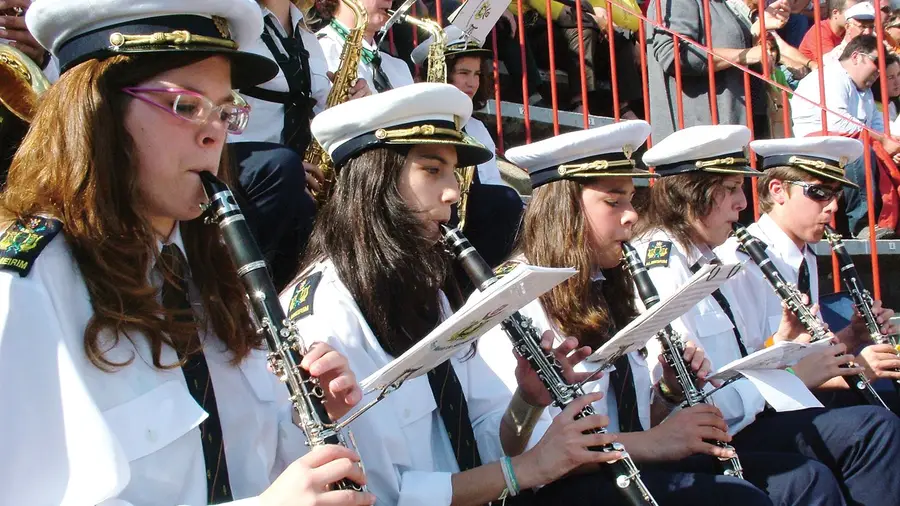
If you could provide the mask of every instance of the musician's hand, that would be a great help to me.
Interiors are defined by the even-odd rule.
[[[342,417],[362,399],[362,392],[345,356],[335,350],[325,342],[317,342],[312,345],[304,356],[300,366],[308,371],[310,375],[318,379],[325,394],[324,402],[327,411],[332,420],[336,420]]]
[[[886,335],[894,334],[898,332],[898,327],[891,322],[891,318],[896,314],[893,310],[883,306],[881,300],[874,300],[872,306],[872,311],[879,325],[881,332]],[[866,332],[866,338],[868,338],[868,332]]]
[[[0,0],[0,13],[5,15],[0,16],[0,38],[11,40],[10,45],[21,51],[39,65],[44,65],[47,53],[31,34],[26,25],[24,14],[18,15],[13,14],[14,9],[24,13],[30,6],[33,0]]]
[[[695,374],[698,380],[698,387],[702,388],[706,377],[711,373],[711,363],[705,356],[705,352],[691,341],[687,341],[684,346],[684,351],[683,358],[685,362]],[[663,370],[663,380],[667,388],[678,395],[683,395],[683,392],[674,369],[667,363],[661,354],[658,358]]]
[[[305,171],[306,186],[305,190],[311,197],[314,192],[322,190],[322,185],[324,181],[324,175],[318,166],[304,161],[303,164]]]
[[[306,506],[329,505],[342,506],[371,505],[375,503],[375,494],[343,490],[328,491],[329,485],[344,479],[349,479],[358,484],[365,484],[366,480],[365,474],[359,464],[360,458],[356,453],[346,447],[335,445],[325,445],[311,450],[308,454],[292,463],[258,498],[259,506]]]
[[[372,94],[371,90],[366,80],[360,78],[352,85],[349,91],[349,99],[352,100],[368,96]]]
[[[792,368],[796,376],[801,379],[810,390],[818,387],[835,376],[849,376],[864,372],[863,368],[856,366],[841,369],[841,365],[850,364],[854,358],[851,354],[846,354],[848,348],[842,342],[835,345],[823,347],[820,351],[812,353],[801,360]]]
[[[881,378],[900,379],[900,362],[900,358],[892,345],[888,344],[874,344],[864,348],[857,357],[857,363],[866,369],[865,373],[868,379],[873,380]]]
[[[570,384],[582,381],[588,377],[591,373],[578,373],[573,370],[574,366],[584,360],[592,352],[588,346],[579,347],[576,339],[572,337],[566,339],[553,350],[554,331],[548,330],[542,334],[541,348],[548,352],[552,349],[555,357],[562,367],[565,380]],[[533,406],[548,406],[552,401],[549,393],[544,385],[526,359],[514,351],[517,361],[517,365],[515,373],[523,400]]]
[[[584,434],[585,431],[605,427],[609,422],[608,416],[594,415],[576,420],[575,418],[585,406],[602,399],[603,393],[591,393],[575,399],[557,416],[536,446],[514,459],[514,470],[522,488],[543,485],[554,481],[580,466],[585,464],[608,463],[619,459],[623,456],[618,452],[593,451],[587,448],[608,445],[618,440],[618,434]]]
[[[641,452],[650,461],[676,461],[695,454],[706,454],[721,458],[731,458],[733,453],[707,441],[715,441],[730,442],[731,438],[727,431],[727,425],[719,409],[713,405],[702,403],[673,413],[660,424],[643,434],[651,438],[651,443]]]
[[[794,341],[804,343],[810,343],[811,337],[805,327],[789,308],[786,303],[782,303],[782,317],[777,331],[773,336],[773,341],[777,343],[781,341]],[[818,304],[811,306],[810,313],[817,316],[819,309]],[[809,301],[809,297],[804,294],[800,294],[804,305],[808,305]]]

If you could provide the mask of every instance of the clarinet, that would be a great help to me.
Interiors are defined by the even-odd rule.
[[[735,223],[733,227],[736,237],[753,261],[757,264],[769,283],[781,299],[809,333],[812,337],[811,342],[815,342],[828,338],[828,333],[824,327],[803,302],[799,290],[787,282],[767,254],[763,243],[753,236],[741,224]],[[889,408],[870,383],[864,374],[859,373],[851,388],[860,395],[866,403]],[[849,367],[848,364],[841,367]]]
[[[556,359],[552,352],[547,352],[540,347],[541,337],[529,318],[522,316],[518,311],[501,323],[501,327],[507,334],[517,352],[527,360],[551,395],[554,405],[562,409],[584,393],[579,385],[569,385],[564,378],[562,366]],[[639,470],[621,443],[613,443],[598,447],[591,447],[592,451],[621,452],[622,459],[610,463],[608,468],[619,490],[632,506],[657,506],[658,504],[641,479]],[[497,280],[493,271],[460,230],[441,225],[444,242],[448,250],[458,263],[481,292]],[[576,417],[578,419],[593,415],[595,411],[591,405],[586,405]],[[601,434],[606,433],[605,428],[596,428],[586,433]]]
[[[229,187],[210,173],[205,171],[200,173],[200,178],[209,201],[204,207],[207,223],[216,224],[220,227],[224,242],[232,257],[247,294],[257,332],[263,334],[269,351],[268,358],[269,366],[288,388],[293,409],[297,415],[297,424],[304,432],[310,447],[332,444],[347,446],[341,433],[336,430],[326,411],[324,404],[324,392],[318,381],[299,365],[302,360],[303,346],[301,338],[292,322],[288,320],[279,301],[278,295],[268,273],[265,260]],[[346,479],[331,485],[334,490],[364,490],[358,484]]]
[[[876,318],[872,310],[872,306],[874,301],[870,293],[862,284],[857,269],[842,240],[842,236],[829,226],[825,225],[825,238],[830,244],[837,257],[840,268],[840,275],[845,286],[850,294],[857,312],[862,316],[872,341],[878,344],[891,344],[896,350],[900,351],[900,337],[896,334],[885,335],[881,331]],[[900,393],[900,380],[894,380],[894,386]]]
[[[661,344],[664,358],[669,365],[674,370],[678,382],[684,394],[686,405],[690,407],[707,401],[705,396],[697,386],[697,377],[683,358],[685,349],[681,336],[672,329],[671,325],[667,325],[664,329],[657,333],[656,337]],[[660,301],[659,295],[636,249],[627,241],[622,243],[626,265],[633,278],[639,294],[647,310]],[[721,441],[713,441],[715,445],[721,448],[731,450],[734,456],[730,458],[719,458],[724,475],[743,479],[742,466],[735,450],[731,445]]]

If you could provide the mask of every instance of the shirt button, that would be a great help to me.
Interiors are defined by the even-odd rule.
[[[151,429],[147,429],[147,438],[149,442],[156,442],[157,438],[157,434]]]

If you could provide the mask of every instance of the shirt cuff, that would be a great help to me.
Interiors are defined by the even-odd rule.
[[[426,504],[436,506],[449,506],[452,501],[452,473],[440,472],[407,471],[401,475],[400,495],[397,506],[418,506]]]

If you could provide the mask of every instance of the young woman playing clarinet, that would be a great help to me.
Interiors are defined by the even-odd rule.
[[[263,30],[257,5],[251,0],[154,0],[149,2],[35,0],[26,19],[37,40],[61,61],[62,78],[44,95],[31,128],[11,165],[8,183],[0,199],[0,287],[0,400],[7,415],[0,424],[0,502],[7,504],[201,505],[237,502],[262,505],[373,504],[371,494],[328,488],[341,479],[366,483],[356,454],[344,446],[323,446],[307,453],[302,432],[292,424],[287,391],[267,369],[261,334],[256,334],[236,270],[216,228],[199,220],[205,197],[199,174],[205,171],[232,182],[223,150],[227,134],[240,134],[250,111],[234,102],[232,89],[269,80],[278,68],[270,60],[236,50]],[[339,418],[362,397],[346,359],[324,344],[311,348],[302,365],[322,384],[329,415]]]

